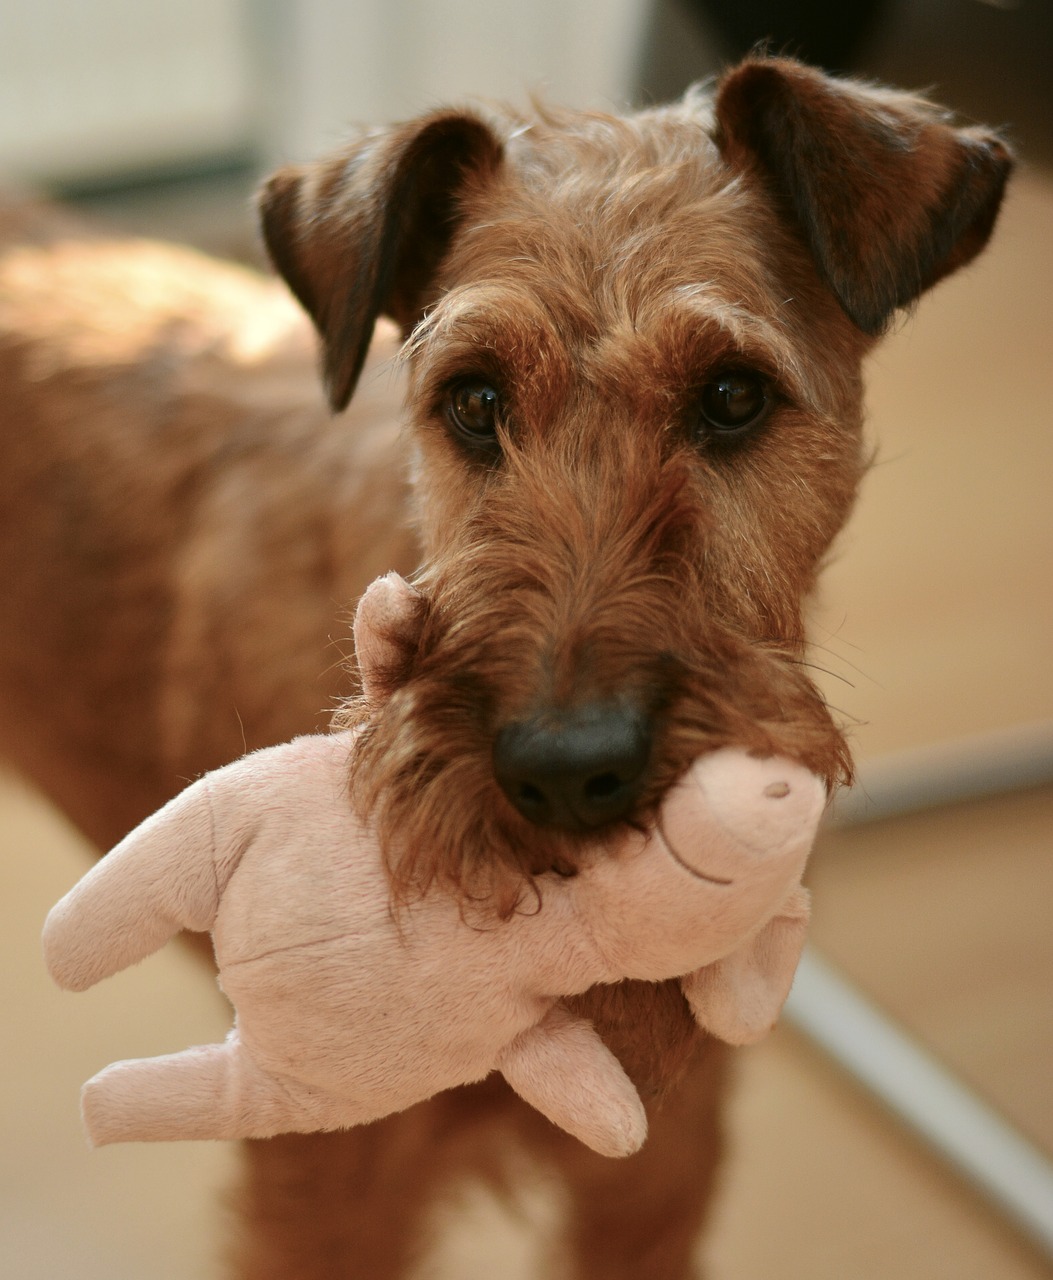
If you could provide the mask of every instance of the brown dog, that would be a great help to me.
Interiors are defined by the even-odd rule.
[[[446,112],[360,137],[329,162],[276,174],[261,197],[267,248],[319,331],[330,404],[348,417],[328,419],[309,388],[306,339],[272,286],[174,250],[81,239],[36,222],[36,245],[17,227],[0,265],[0,368],[5,418],[0,519],[5,606],[0,624],[0,745],[104,847],[195,774],[252,747],[321,725],[343,683],[335,638],[348,606],[377,571],[421,565],[431,600],[414,678],[371,732],[354,785],[382,823],[396,886],[406,894],[438,877],[462,893],[500,892],[512,911],[531,873],[554,866],[572,875],[582,834],[611,823],[644,821],[665,788],[700,750],[731,741],[794,755],[836,783],[850,770],[844,740],[805,672],[801,606],[861,479],[861,360],[898,309],[980,251],[992,230],[1011,160],[991,133],[959,129],[918,99],[829,79],[789,61],[756,60],[731,71],[716,93],[624,119],[569,113]],[[596,1157],[530,1113],[496,1082],[443,1096],[364,1131],[259,1143],[249,1148],[239,1275],[253,1279],[406,1276],[424,1245],[429,1206],[461,1175],[502,1180],[524,1150],[563,1179],[569,1215],[562,1250],[575,1277],[688,1278],[716,1167],[722,1050],[698,1039],[676,988],[628,983],[581,998],[653,1109],[651,1137],[640,1155],[619,1163]],[[375,372],[396,345],[387,327],[368,354],[379,316],[393,318],[406,341],[397,379]],[[405,390],[409,425],[393,426]]]

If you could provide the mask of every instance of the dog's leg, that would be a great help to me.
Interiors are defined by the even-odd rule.
[[[587,1280],[699,1280],[698,1252],[721,1152],[719,1123],[727,1050],[714,1040],[676,1091],[651,1112],[651,1133],[641,1152],[624,1160],[600,1157],[522,1103],[497,1075],[472,1088],[453,1091],[372,1125],[341,1133],[285,1136],[245,1145],[245,1177],[238,1203],[241,1235],[232,1258],[232,1277],[248,1280],[408,1280],[430,1251],[432,1208],[467,1179],[483,1179],[500,1192],[512,1188],[506,1161],[512,1154],[520,1171],[523,1149],[552,1174],[563,1191],[567,1228],[551,1241],[552,1273]]]
[[[701,1236],[710,1207],[721,1150],[720,1113],[728,1052],[714,1040],[703,1050],[686,1080],[657,1106],[650,1109],[649,1138],[640,1151],[625,1160],[606,1160],[580,1147],[560,1152],[560,1172],[568,1195],[569,1215],[562,1247],[570,1262],[574,1280],[699,1280],[703,1273],[699,1256]]]
[[[411,1274],[429,1246],[428,1210],[440,1192],[471,1163],[476,1138],[486,1141],[490,1112],[484,1101],[474,1112],[459,1093],[431,1101],[363,1128],[331,1134],[289,1135],[245,1145],[245,1175],[239,1198],[240,1235],[232,1260],[232,1274],[239,1280],[401,1280]]]

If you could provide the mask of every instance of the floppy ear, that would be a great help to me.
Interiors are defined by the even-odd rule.
[[[353,626],[356,653],[364,694],[370,699],[382,698],[405,681],[406,672],[416,653],[426,610],[425,598],[399,575],[392,572],[372,582],[358,603]]]
[[[725,1042],[736,1045],[752,1043],[762,1038],[774,1025],[788,995],[804,945],[809,914],[808,892],[799,887],[792,891],[780,910],[757,934],[728,956],[682,978],[681,985],[695,1019],[701,1027]]]
[[[730,165],[756,172],[803,235],[823,278],[855,324],[867,334],[879,335],[896,309],[909,303],[941,278],[969,261],[983,248],[993,228],[1013,158],[998,136],[981,129],[953,129],[942,112],[920,99],[854,82],[837,80],[789,59],[758,59],[745,62],[727,75],[719,87],[716,105],[718,145]]]
[[[258,198],[264,241],[273,263],[314,322],[323,340],[323,373],[332,409],[343,409],[352,397],[379,314],[389,315],[408,333],[428,304],[434,277],[460,219],[459,198],[471,175],[493,169],[501,161],[502,143],[487,123],[467,113],[444,112],[390,130],[367,132],[333,157],[314,165],[281,168],[266,182]]]

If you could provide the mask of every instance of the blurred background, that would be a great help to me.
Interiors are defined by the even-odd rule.
[[[259,262],[249,195],[270,165],[312,156],[339,140],[345,122],[397,120],[437,104],[479,95],[521,102],[530,94],[606,109],[669,98],[764,40],[826,66],[926,91],[969,117],[1004,127],[1023,158],[992,247],[971,269],[940,286],[882,347],[869,367],[870,427],[878,461],[816,603],[813,633],[830,700],[851,723],[865,786],[823,838],[813,868],[816,950],[925,1054],[1026,1140],[1017,1174],[1053,1155],[1053,529],[1053,11],[1047,0],[861,0],[856,4],[762,0],[436,0],[5,0],[0,8],[0,186],[42,191],[113,227]],[[80,1082],[113,1057],[160,1052],[224,1034],[228,1012],[197,965],[176,948],[85,996],[65,997],[50,989],[38,957],[43,914],[89,863],[82,840],[13,777],[0,776],[0,965],[4,1010],[0,1081],[0,1274],[19,1280],[161,1280],[216,1276],[234,1152],[205,1144],[84,1151],[75,1102]],[[1049,1254],[802,1031],[809,1010],[794,1013],[763,1046],[744,1052],[730,1120],[733,1148],[706,1252],[715,1280],[932,1280],[1027,1280],[1052,1274]],[[531,1275],[530,1223],[559,1216],[541,1187],[514,1219],[469,1187],[450,1209],[450,1238],[426,1274],[438,1280]]]

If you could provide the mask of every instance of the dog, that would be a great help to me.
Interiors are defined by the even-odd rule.
[[[0,377],[5,411],[0,518],[5,606],[0,624],[0,748],[104,849],[192,777],[249,749],[357,716],[340,643],[349,606],[380,571],[415,573],[428,600],[411,683],[366,730],[351,785],[381,831],[395,892],[409,896],[439,881],[460,895],[497,894],[508,913],[529,908],[530,877],[550,869],[573,876],[582,841],[609,826],[644,823],[692,758],[729,742],[798,759],[834,786],[851,776],[846,738],[809,678],[801,611],[865,470],[861,362],[901,309],[980,252],[992,232],[1012,160],[1005,142],[912,96],[825,76],[791,60],[753,57],[676,104],[621,117],[536,107],[529,114],[489,107],[438,111],[404,125],[361,132],[332,158],[275,173],[259,196],[266,250],[319,334],[323,380],[333,418],[314,390],[312,341],[276,284],[176,249],[71,232],[58,216],[9,211],[0,218]],[[726,1051],[696,1033],[677,985],[626,982],[576,998],[637,1085],[650,1113],[650,1140],[638,1155],[616,1162],[594,1155],[517,1102],[495,1077],[349,1134],[284,1137],[247,1145],[235,1273],[244,1280],[408,1277],[426,1249],[434,1206],[461,1180],[479,1176],[511,1194],[524,1157],[561,1183],[566,1219],[559,1264],[580,1280],[684,1280],[692,1276],[719,1160]]]

